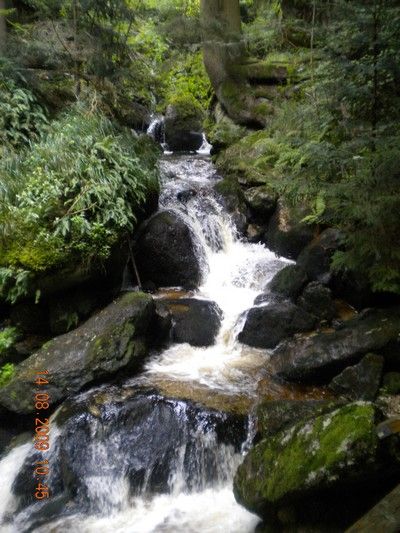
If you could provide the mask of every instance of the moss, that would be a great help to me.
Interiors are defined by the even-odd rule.
[[[34,237],[32,241],[23,243],[15,241],[11,243],[9,248],[3,253],[0,262],[1,264],[16,267],[21,267],[36,272],[46,271],[63,262],[66,254],[62,252],[62,243],[61,239],[47,239],[46,243],[35,242]]]
[[[268,440],[264,440],[254,447],[239,468],[235,480],[235,490],[241,502],[250,509],[258,510],[264,506],[273,506],[283,500],[287,501],[313,488],[327,488],[339,480],[357,480],[362,475],[369,460],[375,459],[378,443],[378,438],[374,429],[375,419],[375,410],[372,404],[355,403],[346,406],[331,413],[320,416],[309,422],[302,422]]]
[[[273,188],[275,182],[279,181],[280,175],[275,168],[275,164],[278,160],[280,153],[280,146],[270,135],[268,131],[263,130],[248,135],[228,148],[225,152],[221,153],[216,162],[219,170],[226,174],[235,174],[241,176],[242,180],[248,185],[255,184],[270,184]]]
[[[15,372],[15,368],[13,364],[11,363],[7,363],[1,367],[0,370],[0,387],[4,387],[12,378]]]

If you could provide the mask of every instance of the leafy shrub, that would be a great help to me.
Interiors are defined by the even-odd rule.
[[[52,124],[46,137],[31,145],[31,151],[0,163],[0,180],[11,181],[19,184],[18,192],[3,191],[0,213],[1,234],[0,259],[0,283],[3,295],[12,300],[25,291],[31,274],[47,271],[71,264],[90,264],[92,260],[103,261],[108,258],[112,246],[124,232],[133,230],[140,209],[149,194],[158,188],[154,154],[139,140],[135,140],[128,130],[117,129],[110,121],[99,115],[88,112],[78,106]]]
[[[7,327],[0,331],[0,359],[4,357],[12,347],[18,339],[19,335],[17,329],[13,327]]]
[[[0,73],[0,155],[3,148],[20,148],[32,140],[38,139],[41,130],[47,122],[44,111],[37,102],[33,94],[27,89],[21,86],[18,86],[14,80],[3,77]]]

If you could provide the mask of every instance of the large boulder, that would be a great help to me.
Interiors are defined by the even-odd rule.
[[[34,384],[36,373],[48,370],[48,383],[45,387],[45,392],[49,395],[51,407],[95,380],[109,378],[122,369],[131,372],[137,368],[147,354],[146,341],[150,335],[154,338],[157,319],[154,302],[151,296],[141,293],[127,293],[91,318],[78,328],[48,342],[37,352],[18,365],[12,378],[0,391],[0,405],[11,411],[19,413],[29,413],[35,411],[33,396]]]
[[[358,400],[373,401],[376,397],[380,386],[384,364],[384,357],[374,354],[366,354],[358,364],[346,368],[337,376],[333,379],[329,385],[330,390],[336,394],[351,400]]]
[[[299,332],[304,331],[311,330],[314,326],[316,322],[314,317],[290,302],[279,302],[252,308],[248,313],[243,329],[238,336],[238,340],[243,343],[255,347],[268,349],[273,348],[282,340]]]
[[[287,399],[271,400],[268,399],[260,403],[257,407],[257,425],[258,433],[264,438],[273,436],[281,431],[290,427],[302,420],[308,420],[337,409],[340,405],[340,401],[336,400],[285,400]]]
[[[332,228],[330,228],[325,230],[303,249],[298,258],[297,263],[306,273],[310,280],[325,282],[328,282],[331,276],[330,271],[331,258],[334,253],[340,246],[342,237],[339,231]]]
[[[302,421],[268,439],[264,439],[251,450],[238,470],[234,480],[234,492],[237,500],[248,509],[262,516],[279,531],[289,525],[298,527],[313,524],[318,527],[312,531],[341,530],[351,522],[365,503],[363,495],[371,493],[371,485],[379,492],[379,486],[400,470],[400,458],[394,454],[389,453],[385,442],[379,440],[375,427],[378,416],[375,406],[367,403],[353,403],[317,417],[313,420]]]
[[[294,264],[289,264],[275,274],[275,275],[270,282],[267,287],[271,292],[293,300],[297,298],[306,284],[308,279],[306,274],[303,269]]]
[[[249,208],[254,219],[262,221],[266,223],[275,210],[277,199],[277,194],[272,191],[269,186],[264,186],[252,187],[244,191],[244,198],[246,203]]]
[[[330,289],[317,282],[311,282],[304,290],[297,302],[297,304],[308,312],[316,316],[320,320],[330,321],[336,316],[336,309]]]
[[[171,151],[193,151],[198,150],[201,146],[203,141],[202,128],[203,113],[201,108],[197,102],[189,97],[187,98],[181,97],[175,99],[167,108],[165,116],[165,139],[168,146]]]
[[[173,321],[172,332],[172,341],[179,343],[188,343],[194,346],[208,346],[214,344],[217,335],[221,325],[222,310],[213,302],[205,300],[185,298],[175,300],[171,298],[162,302],[169,310],[172,316]]]
[[[301,208],[295,208],[288,205],[281,199],[278,202],[277,207],[269,222],[265,238],[267,246],[279,255],[292,259],[296,259],[305,246],[312,240],[315,234],[315,230],[309,225],[302,221],[306,214],[305,210]]]
[[[200,243],[182,216],[173,211],[165,210],[157,213],[144,223],[139,230],[137,237],[135,249],[135,258],[142,281],[152,281],[158,286],[180,286],[190,289],[195,288],[200,284],[202,277],[202,264],[204,264],[204,251]]]
[[[208,486],[214,481],[220,481],[224,477],[222,464],[227,454],[238,452],[246,433],[246,417],[227,414],[205,408],[192,402],[163,397],[153,391],[146,392],[138,390],[137,386],[125,387],[108,386],[80,395],[65,402],[52,423],[58,429],[52,436],[51,449],[46,456],[50,464],[49,484],[52,490],[52,500],[64,496],[64,509],[67,502],[81,512],[114,512],[121,509],[117,506],[130,496],[137,494],[167,493],[183,485],[187,491],[204,489],[204,483]],[[41,458],[41,452],[35,452],[33,445],[11,489],[18,498],[19,511],[32,502],[36,480],[32,475],[35,462]],[[118,491],[114,493],[108,489],[110,484],[118,486]],[[179,477],[175,475],[179,464]]]
[[[294,338],[283,343],[275,350],[272,360],[276,372],[283,378],[294,381],[309,382],[321,382],[330,379],[347,366],[359,360],[363,354],[373,351],[381,351],[385,347],[399,354],[400,314],[400,307],[395,307],[362,314],[344,324],[341,329],[323,332],[311,336]]]

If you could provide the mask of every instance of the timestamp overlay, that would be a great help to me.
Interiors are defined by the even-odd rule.
[[[50,488],[47,481],[50,471],[48,456],[50,449],[50,422],[47,416],[50,406],[50,396],[46,391],[51,379],[48,370],[43,370],[35,374],[34,379],[34,402],[35,410],[34,427],[35,431],[34,438],[34,447],[40,454],[40,459],[34,463],[34,477],[35,481],[34,496],[37,500],[42,500],[50,498]]]

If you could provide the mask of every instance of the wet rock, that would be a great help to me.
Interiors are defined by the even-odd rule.
[[[384,374],[382,382],[384,388],[388,395],[389,394],[393,395],[397,394],[400,394],[400,372],[388,372]]]
[[[330,227],[324,231],[302,250],[298,258],[297,263],[306,273],[310,280],[317,280],[327,284],[331,277],[330,270],[331,258],[335,251],[338,250],[341,242],[341,235],[339,231]]]
[[[246,233],[246,237],[249,242],[256,243],[261,241],[265,230],[266,229],[262,226],[255,224],[250,224],[247,226]]]
[[[199,110],[194,106],[190,106],[190,102],[177,102],[177,105],[168,105],[165,117],[165,136],[166,142],[170,150],[175,151],[197,151],[201,146],[203,141],[202,130],[202,116],[201,109]]]
[[[185,486],[187,491],[200,489],[225,479],[224,461],[227,453],[238,452],[246,432],[246,422],[243,416],[231,415],[202,407],[191,402],[166,398],[151,391],[138,391],[137,387],[103,387],[64,403],[53,424],[58,427],[49,456],[52,469],[52,497],[64,494],[83,511],[100,512],[115,510],[118,500],[122,502],[130,496],[140,494],[169,493],[174,487],[174,481]],[[14,484],[14,492],[21,497],[31,497],[33,486],[32,465],[36,457],[33,452],[27,459]],[[110,484],[118,487],[120,492],[110,492]]]
[[[202,263],[204,252],[193,233],[182,217],[173,211],[165,210],[157,213],[142,225],[138,233],[135,249],[135,256],[140,275],[143,282],[152,281],[158,286],[180,286],[190,289],[195,288],[200,284],[202,277]]]
[[[272,361],[276,372],[285,379],[306,382],[319,382],[330,379],[348,365],[358,361],[362,355],[372,351],[380,351],[384,348],[389,347],[398,353],[399,349],[400,319],[400,308],[396,307],[380,310],[373,310],[369,313],[364,313],[349,321],[344,323],[341,329],[327,332],[322,332],[313,336],[292,339],[281,344],[274,353]]]
[[[262,438],[270,437],[302,420],[307,420],[312,419],[338,408],[341,403],[336,400],[267,400],[258,405],[257,409],[258,431]]]
[[[19,364],[10,382],[0,389],[0,404],[11,411],[19,413],[28,413],[35,410],[32,394],[34,377],[36,372],[48,370],[50,379],[45,391],[50,395],[52,407],[71,394],[75,393],[94,380],[109,378],[122,369],[131,372],[137,368],[147,354],[146,339],[150,335],[154,337],[153,325],[155,318],[155,306],[151,296],[140,293],[127,293],[91,318],[75,330],[58,337],[47,343],[37,352]]]
[[[374,406],[367,403],[354,403],[307,421],[302,421],[257,444],[249,453],[239,467],[234,480],[234,491],[236,499],[249,510],[276,524],[279,531],[289,524],[296,529],[311,523],[318,524],[316,531],[343,530],[365,504],[364,494],[370,492],[371,486],[377,488],[400,469],[400,463],[395,454],[381,453],[386,444],[379,441],[375,428],[378,414]]]
[[[244,327],[238,337],[239,341],[248,345],[261,348],[273,348],[282,340],[299,332],[310,330],[314,327],[316,321],[314,317],[290,302],[278,302],[270,305],[252,308],[248,313]]]
[[[277,195],[267,186],[260,186],[258,187],[252,187],[244,191],[244,199],[252,214],[255,219],[261,219],[265,224],[268,219],[273,213],[275,209],[277,200]]]
[[[294,300],[298,297],[301,291],[306,284],[308,279],[303,269],[293,264],[286,266],[278,272],[275,275],[269,284],[268,289],[272,292]]]
[[[307,213],[302,209],[290,207],[280,199],[278,202],[277,207],[269,223],[265,238],[267,246],[279,255],[292,259],[296,259],[305,246],[314,238],[315,231],[311,226],[301,221]]]
[[[333,379],[329,385],[330,390],[336,394],[351,400],[360,400],[373,401],[377,395],[381,381],[384,362],[384,357],[373,354],[367,354],[358,364],[346,368],[337,376]]]
[[[336,316],[336,309],[330,289],[317,282],[313,282],[307,285],[297,302],[298,305],[321,320],[331,321]]]
[[[194,346],[208,346],[214,344],[217,335],[221,325],[222,311],[214,302],[210,301],[197,299],[182,298],[175,300],[163,300],[162,304],[168,308],[173,317],[172,336],[173,341],[179,343],[188,343]]]

